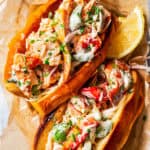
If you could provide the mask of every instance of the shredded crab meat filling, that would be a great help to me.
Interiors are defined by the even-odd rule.
[[[97,7],[96,1],[94,0],[84,4],[77,2],[78,4],[74,3],[75,7],[72,12],[70,16],[69,25],[70,32],[67,35],[65,39],[65,43],[66,42],[68,46],[72,48],[72,55],[74,62],[73,61],[73,66],[79,65],[80,63],[84,62],[91,61],[99,50],[101,48],[103,39],[103,34],[109,26],[111,22],[111,15],[103,6],[99,5]]]
[[[99,74],[94,75],[97,77],[96,83],[94,79],[94,85],[80,90],[79,95],[72,97],[68,103],[68,105],[61,122],[57,122],[49,133],[47,142],[46,146],[46,150],[52,149],[56,149],[59,147],[60,150],[65,149],[69,149],[74,150],[80,148],[84,150],[91,149],[96,142],[97,139],[101,139],[108,135],[112,128],[113,128],[113,124],[112,119],[114,115],[118,108],[116,107],[126,92],[131,92],[132,84],[132,79],[129,68],[125,63],[117,60],[113,61],[106,64],[103,64],[99,67],[98,72],[101,73],[103,72],[106,76],[102,83],[100,78],[96,76]]]
[[[103,39],[103,33],[108,27],[111,21],[111,17],[110,13],[105,10],[102,6],[96,6],[96,2],[94,1],[87,3],[85,1],[83,6],[83,1],[74,1],[75,7],[72,12],[69,19],[69,27],[70,33],[66,35],[64,43],[61,43],[59,37],[56,26],[58,26],[59,22],[57,19],[57,12],[54,16],[49,14],[49,17],[41,19],[39,29],[35,32],[30,33],[26,40],[26,52],[23,54],[17,53],[14,58],[14,63],[12,67],[11,78],[7,81],[16,83],[25,96],[31,98],[38,95],[44,91],[48,91],[49,90],[63,80],[63,70],[66,69],[64,62],[66,58],[64,57],[62,53],[65,53],[65,48],[69,47],[72,59],[71,60],[71,73],[75,71],[76,67],[80,66],[82,63],[90,61],[94,58],[98,51],[101,47]],[[66,28],[61,24],[60,24],[61,28]],[[65,9],[61,6],[60,8]],[[66,7],[68,7],[66,2]],[[67,78],[65,76],[65,81]]]
[[[26,42],[26,50],[25,54],[23,54],[17,53],[14,58],[14,63],[12,67],[12,71],[11,75],[10,82],[16,82],[21,91],[23,91],[24,95],[28,97],[36,96],[40,94],[40,92],[44,91],[44,90],[53,86],[58,82],[63,71],[63,65],[64,62],[61,50],[60,51],[61,44],[57,39],[57,34],[53,26],[55,22],[48,18],[43,18],[40,23],[40,26],[37,32],[33,32],[27,37]]]

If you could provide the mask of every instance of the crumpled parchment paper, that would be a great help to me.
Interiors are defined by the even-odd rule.
[[[16,150],[28,150],[29,146],[26,139],[16,124],[13,111],[12,106],[15,107],[13,102],[14,96],[6,91],[3,87],[2,81],[3,71],[4,66],[8,50],[8,43],[13,36],[18,30],[22,28],[29,13],[34,10],[35,6],[32,5],[38,4],[38,6],[41,2],[45,2],[48,0],[4,0],[0,5],[0,69],[0,106],[0,128],[4,127],[3,134],[0,138],[0,149],[5,150],[11,149]],[[145,87],[145,95],[146,93],[145,102],[145,109],[142,114],[136,122],[134,126],[128,141],[125,146],[124,150],[150,150],[150,89],[148,84],[146,82]],[[125,0],[103,0],[107,5],[113,8],[117,8],[119,11],[126,12],[130,12],[135,5],[140,5],[143,9],[146,17],[148,14],[148,10],[147,6],[148,4],[148,0],[129,0],[131,1]],[[140,55],[146,55],[147,48],[146,37],[146,33],[143,40],[136,50],[133,56]],[[27,105],[21,100],[19,103],[25,107]],[[34,122],[38,122],[38,118],[35,118]],[[4,115],[6,120],[2,120]],[[27,113],[30,115],[31,112]],[[6,126],[7,124],[8,122],[8,126]],[[1,134],[2,130],[0,130]],[[30,127],[30,122],[29,125]]]

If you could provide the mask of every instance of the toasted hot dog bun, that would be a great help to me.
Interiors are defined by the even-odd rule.
[[[141,113],[144,107],[144,97],[143,92],[142,92],[144,87],[143,83],[141,79],[135,71],[132,71],[133,82],[132,93],[126,93],[118,105],[118,109],[112,119],[113,123],[113,127],[109,134],[105,137],[97,142],[95,149],[100,150],[107,150],[112,149],[119,150],[123,147],[126,142],[131,131],[133,125],[136,120]],[[53,117],[53,118],[47,121],[39,127],[39,129],[37,132],[33,146],[33,150],[44,150],[46,146],[47,141],[49,132],[52,129],[53,125],[57,119],[61,120],[66,108],[66,104],[65,104],[58,108]]]
[[[104,60],[106,55],[105,51],[107,51],[103,48],[101,48],[92,61],[86,62],[73,74],[74,75],[69,76],[71,64],[70,61],[70,56],[67,52],[63,54],[64,60],[64,71],[60,80],[57,85],[54,89],[47,92],[45,92],[34,98],[34,101],[30,101],[32,105],[38,113],[42,116],[46,116],[47,114],[51,112],[57,107],[66,101],[72,95],[79,89],[80,89],[85,82],[90,78],[92,74],[96,69]],[[62,1],[61,0],[57,1],[55,0],[51,0],[53,1],[50,1],[46,4],[40,7],[30,16],[24,29],[15,36],[9,45],[9,51],[6,64],[5,67],[4,75],[4,79],[5,87],[11,92],[17,95],[22,97],[26,97],[16,84],[8,81],[10,77],[10,74],[13,62],[14,56],[17,52],[24,53],[25,49],[25,41],[29,34],[33,31],[37,31],[41,18],[47,16],[49,11],[54,12],[57,10],[58,16],[59,21],[65,26],[64,30],[59,30],[60,28],[57,29],[60,40],[62,43],[65,39],[66,34],[69,33],[68,24],[69,16],[73,9],[72,1],[68,0],[68,5],[65,7],[68,7],[68,12],[66,9],[62,9],[62,6],[58,9]],[[107,35],[104,33],[102,38],[104,43],[106,42],[104,40]],[[65,3],[66,0],[63,2]],[[69,49],[66,50],[69,51]]]

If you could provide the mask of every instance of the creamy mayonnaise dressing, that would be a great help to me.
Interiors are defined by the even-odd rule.
[[[83,88],[78,96],[72,97],[68,103],[68,106],[63,116],[62,122],[55,126],[53,128],[49,133],[48,139],[47,141],[46,150],[58,148],[59,150],[68,149],[77,149],[79,146],[83,150],[88,149],[92,149],[92,145],[95,144],[95,140],[98,139],[100,140],[109,134],[113,127],[112,119],[116,112],[118,108],[117,106],[119,102],[123,96],[131,87],[132,82],[132,78],[128,66],[122,62],[116,61],[107,64],[103,64],[98,71],[100,72],[104,72],[106,76],[104,83],[98,83],[93,87]],[[116,104],[116,95],[121,95],[119,99]],[[69,124],[64,131],[64,124],[67,124]],[[77,128],[78,132],[76,132],[72,129]],[[70,133],[72,133],[73,138],[70,138]],[[99,92],[102,93],[103,94],[99,94]],[[110,100],[110,104],[108,103]]]

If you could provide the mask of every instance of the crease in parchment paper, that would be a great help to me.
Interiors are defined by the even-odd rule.
[[[3,132],[3,131],[7,126],[9,118],[9,115],[11,110],[8,105],[6,99],[3,88],[0,86],[0,136],[2,136]]]
[[[24,26],[24,21],[26,18],[28,14],[28,9],[29,9],[26,3],[24,3],[24,0],[3,0],[5,1],[0,4],[0,45],[0,86],[0,136],[2,136],[2,134],[5,128],[7,127],[10,113],[11,112],[12,98],[13,97],[11,94],[7,94],[7,90],[6,92],[2,85],[3,76],[3,72],[4,66],[6,59],[8,51],[8,44],[11,39],[18,30],[23,26]]]

